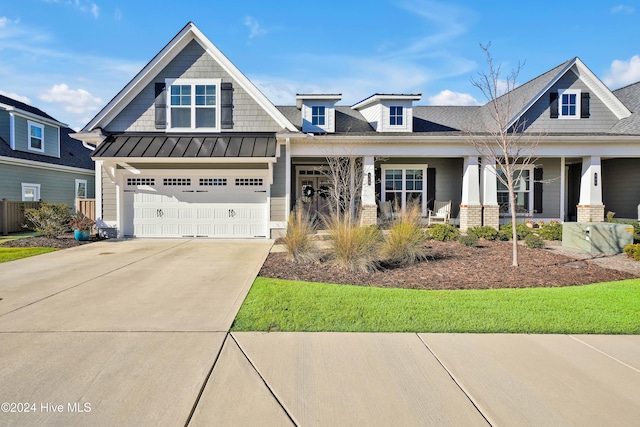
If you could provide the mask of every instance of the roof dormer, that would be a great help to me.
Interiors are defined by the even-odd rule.
[[[360,112],[370,124],[377,132],[413,132],[413,101],[417,101],[421,99],[421,94],[375,94],[354,105],[351,108]]]
[[[335,103],[341,100],[341,94],[296,94],[296,107],[301,110],[302,118],[302,132],[321,133],[335,133]]]

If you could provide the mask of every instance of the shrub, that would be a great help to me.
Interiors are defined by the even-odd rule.
[[[467,229],[467,236],[474,236],[477,238],[482,238],[489,241],[494,241],[500,239],[500,232],[494,228],[490,226],[478,226]]]
[[[361,226],[354,222],[348,214],[341,218],[334,215],[323,219],[329,231],[330,254],[336,264],[350,271],[363,273],[375,271],[378,267],[377,257],[379,244],[382,238],[382,234],[377,226]]]
[[[71,208],[67,205],[63,203],[42,203],[39,208],[25,209],[25,219],[32,225],[24,227],[30,228],[39,233],[45,237],[56,237],[66,232],[70,231],[69,224],[71,217]]]
[[[640,244],[630,244],[624,247],[624,252],[628,257],[632,258],[637,261],[640,261]]]
[[[95,225],[95,221],[85,216],[82,212],[78,211],[75,215],[72,216],[69,222],[69,226],[70,226],[72,230],[77,230],[84,231],[89,230]]]
[[[448,224],[435,224],[428,230],[428,234],[433,240],[440,241],[448,241],[455,240],[460,234],[459,230],[455,226]]]
[[[525,240],[526,236],[533,233],[533,230],[527,226],[526,222],[521,222],[516,225],[518,240]],[[500,226],[500,231],[505,235],[508,240],[512,240],[512,222],[507,223]]]
[[[539,236],[533,233],[529,233],[525,238],[524,241],[526,246],[533,249],[543,248],[545,247],[544,240]]]
[[[468,235],[459,236],[457,240],[458,240],[458,242],[466,246],[470,247],[474,247],[478,246],[478,243],[479,239],[476,235],[470,234],[466,234]]]
[[[317,252],[313,246],[311,235],[315,232],[315,228],[311,220],[307,211],[303,208],[301,204],[298,204],[295,209],[290,215],[287,223],[286,236],[282,239],[290,259],[296,262],[307,262],[317,260],[318,257]]]
[[[424,244],[425,240],[425,236],[421,224],[422,219],[420,207],[416,204],[412,204],[406,208],[404,212],[400,213],[392,220],[389,232],[382,244],[381,251],[381,255],[390,262],[400,265],[406,265],[415,263],[417,261],[426,259],[427,255],[427,249]]]
[[[539,236],[546,240],[562,240],[562,236],[563,226],[557,222],[553,221],[555,222],[550,222],[546,224],[542,225],[538,232]]]

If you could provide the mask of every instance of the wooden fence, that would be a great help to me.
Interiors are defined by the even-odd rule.
[[[25,210],[31,208],[37,208],[41,205],[39,201],[34,202],[12,201],[3,198],[0,202],[0,234],[5,235],[16,232],[27,231],[23,226],[26,223],[24,214]],[[77,199],[76,204],[76,209],[91,219],[95,221],[95,199]]]
[[[38,208],[40,203],[36,201],[34,202],[10,201],[6,199],[2,199],[0,202],[0,233],[4,235],[15,232],[26,231],[26,229],[22,227],[25,223],[24,210],[31,208]]]

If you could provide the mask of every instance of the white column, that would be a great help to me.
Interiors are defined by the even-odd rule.
[[[580,188],[580,192],[579,205],[588,206],[602,205],[602,185],[601,162],[601,158],[597,156],[592,156],[582,158],[582,172]]]
[[[482,159],[483,186],[482,188],[482,201],[483,205],[497,205],[497,178],[495,164],[495,160],[484,157]]]
[[[95,170],[95,177],[94,186],[95,192],[94,197],[96,202],[95,205],[96,213],[95,211],[96,225],[99,229],[103,225],[102,210],[102,167],[103,161],[97,159],[94,164]]]
[[[375,183],[376,179],[375,175],[374,156],[364,156],[363,159],[363,182],[361,194],[362,200],[362,205],[376,205],[375,194]]]
[[[472,205],[480,205],[480,195],[478,157],[476,156],[466,156],[464,159],[461,205],[469,206]]]
[[[565,206],[567,205],[567,201],[565,200],[566,196],[566,158],[561,156],[560,175],[560,217],[559,219],[561,223],[565,221],[565,217],[566,213]]]

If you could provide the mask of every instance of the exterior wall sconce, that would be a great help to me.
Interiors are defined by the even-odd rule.
[[[372,179],[371,172],[368,172],[368,178],[367,176],[368,185],[371,186],[372,184]]]
[[[596,173],[598,172],[594,173],[594,186],[597,187],[598,185],[598,173]]]

